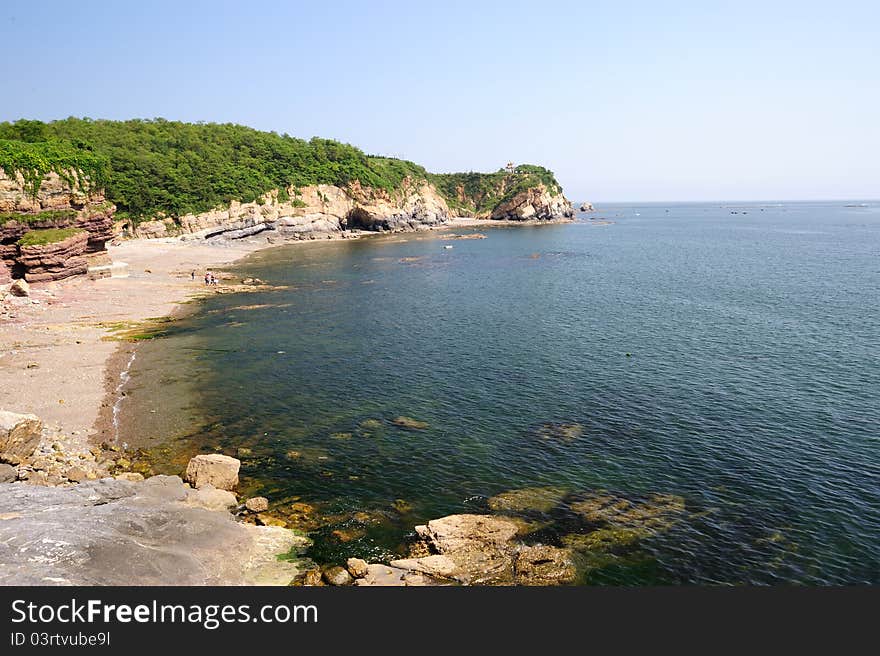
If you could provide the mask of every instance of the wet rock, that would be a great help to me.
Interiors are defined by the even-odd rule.
[[[368,563],[364,560],[357,558],[348,558],[346,562],[346,566],[350,574],[355,578],[362,578],[366,576],[368,571]]]
[[[238,474],[241,462],[237,459],[221,454],[204,454],[193,457],[187,465],[185,480],[197,488],[210,484],[219,489],[232,491],[238,486]]]
[[[354,541],[363,537],[366,535],[366,531],[360,528],[354,527],[350,528],[343,528],[335,529],[330,534],[340,542],[347,543]]]
[[[263,513],[256,514],[256,520],[258,525],[285,528],[287,527],[287,522],[282,519]]]
[[[398,513],[402,515],[408,514],[412,512],[413,508],[412,504],[407,501],[403,499],[396,499],[392,505],[393,509]]]
[[[21,414],[0,410],[0,461],[5,461],[12,464],[19,464],[30,458],[39,444],[43,428],[43,424],[37,416],[30,414]]]
[[[406,416],[399,416],[392,421],[393,424],[400,427],[412,430],[423,430],[429,428],[429,423]]]
[[[245,506],[248,511],[252,513],[259,513],[267,511],[269,507],[268,499],[264,497],[255,497],[247,499]]]
[[[16,480],[18,476],[18,470],[10,464],[0,463],[0,483],[5,483],[12,482]]]
[[[277,512],[282,515],[290,526],[303,531],[311,531],[316,529],[326,523],[323,517],[320,516],[316,508],[310,504],[298,501],[289,505],[287,511],[282,508],[277,509]]]
[[[314,568],[306,572],[302,582],[303,586],[307,586],[311,587],[323,585],[322,577],[322,573],[320,569]]]
[[[17,279],[13,281],[9,291],[13,296],[22,297],[27,297],[30,295],[29,284],[23,279]]]
[[[539,545],[521,548],[516,555],[514,562],[514,570],[515,582],[520,585],[532,585],[541,586],[567,584],[575,580],[577,572],[570,550],[549,546]]]
[[[567,492],[564,488],[554,487],[531,487],[504,492],[489,499],[488,504],[493,511],[500,512],[512,512],[535,511],[544,513],[548,512],[561,503]]]
[[[324,571],[323,576],[326,583],[335,586],[342,586],[351,584],[353,580],[352,576],[345,568],[338,566],[333,566]]]

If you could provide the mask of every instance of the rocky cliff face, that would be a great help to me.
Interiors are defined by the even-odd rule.
[[[32,281],[58,280],[87,272],[90,265],[107,262],[106,243],[115,236],[114,219],[115,206],[105,200],[101,192],[84,192],[74,189],[55,173],[48,174],[42,181],[36,196],[28,193],[20,175],[10,177],[0,170],[0,285],[7,275]],[[23,245],[18,242],[29,233],[36,233],[47,238],[33,240],[38,243]],[[56,233],[59,239],[51,238]]]
[[[130,231],[133,237],[152,238],[182,235],[188,239],[237,239],[269,231],[287,239],[314,239],[343,234],[351,230],[384,231],[410,231],[443,224],[453,216],[474,214],[466,211],[452,210],[444,197],[434,185],[424,180],[405,179],[399,189],[392,191],[362,186],[357,180],[344,188],[332,185],[316,185],[287,190],[286,200],[281,200],[278,191],[267,194],[256,202],[246,203],[232,202],[229,207],[198,214],[189,214],[177,219],[163,218],[138,224]],[[554,220],[573,216],[571,204],[561,193],[552,193],[543,185],[528,189],[497,206],[494,211],[480,213],[479,217],[503,220]]]
[[[449,219],[450,211],[446,202],[433,186],[424,181],[405,179],[399,190],[391,191],[362,186],[356,181],[345,188],[332,185],[316,185],[287,190],[286,200],[280,200],[278,191],[267,194],[257,202],[246,203],[232,202],[228,208],[197,214],[188,214],[176,220],[160,219],[139,224],[132,230],[135,237],[164,237],[182,233],[197,238],[239,238],[273,230],[283,237],[293,239],[312,239],[339,234],[346,230],[396,231],[411,230],[443,223]]]
[[[518,193],[509,200],[501,202],[490,214],[490,218],[497,220],[551,220],[572,217],[574,212],[571,204],[562,193],[552,193],[545,185],[541,184]]]

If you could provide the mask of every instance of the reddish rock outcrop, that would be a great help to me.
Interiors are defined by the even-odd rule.
[[[19,253],[17,261],[25,270],[24,277],[27,282],[39,282],[63,279],[75,275],[85,274],[88,270],[88,259],[84,256],[87,250],[89,241],[89,233],[85,231],[80,231],[58,242],[46,244],[19,246]]]
[[[115,205],[106,201],[100,190],[86,193],[73,189],[55,173],[50,173],[42,181],[35,197],[27,191],[20,175],[9,177],[0,168],[0,285],[12,278],[25,278],[29,282],[57,280],[86,273],[91,265],[109,262],[105,245],[116,235],[114,220]],[[29,232],[49,229],[78,229],[81,233],[49,244],[21,245],[18,241]]]

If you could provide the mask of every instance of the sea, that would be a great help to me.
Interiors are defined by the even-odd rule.
[[[519,517],[524,542],[578,547],[579,585],[773,584],[880,584],[880,201],[784,202],[605,204],[567,224],[484,227],[280,246],[255,253],[230,269],[237,277],[263,280],[262,291],[210,296],[169,326],[163,337],[138,344],[121,407],[120,440],[149,454],[157,471],[179,473],[193,453],[219,451],[242,459],[242,494],[268,496],[274,513],[313,538],[307,556],[321,564],[344,562],[349,555],[384,561],[406,553],[418,524],[453,513],[492,513]]]

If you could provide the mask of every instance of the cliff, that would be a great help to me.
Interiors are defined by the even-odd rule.
[[[57,280],[86,273],[89,267],[108,263],[106,244],[115,234],[113,216],[116,207],[107,201],[100,190],[80,184],[53,171],[45,172],[37,181],[36,187],[22,172],[8,171],[0,162],[0,285],[11,278],[23,278],[30,282]]]
[[[421,227],[441,224],[450,218],[449,206],[433,185],[408,178],[402,181],[399,189],[392,190],[363,186],[357,180],[345,187],[321,184],[289,189],[282,193],[274,190],[251,203],[233,202],[226,208],[195,214],[187,214],[178,218],[168,217],[132,225],[131,235],[142,238],[161,237],[182,234],[205,239],[236,239],[274,230],[282,238],[297,240],[339,235],[348,230],[390,231],[413,230]]]
[[[461,215],[500,220],[554,220],[573,216],[572,206],[562,193],[562,188],[551,171],[542,167],[525,164],[491,173],[468,173],[434,174],[431,179]]]

